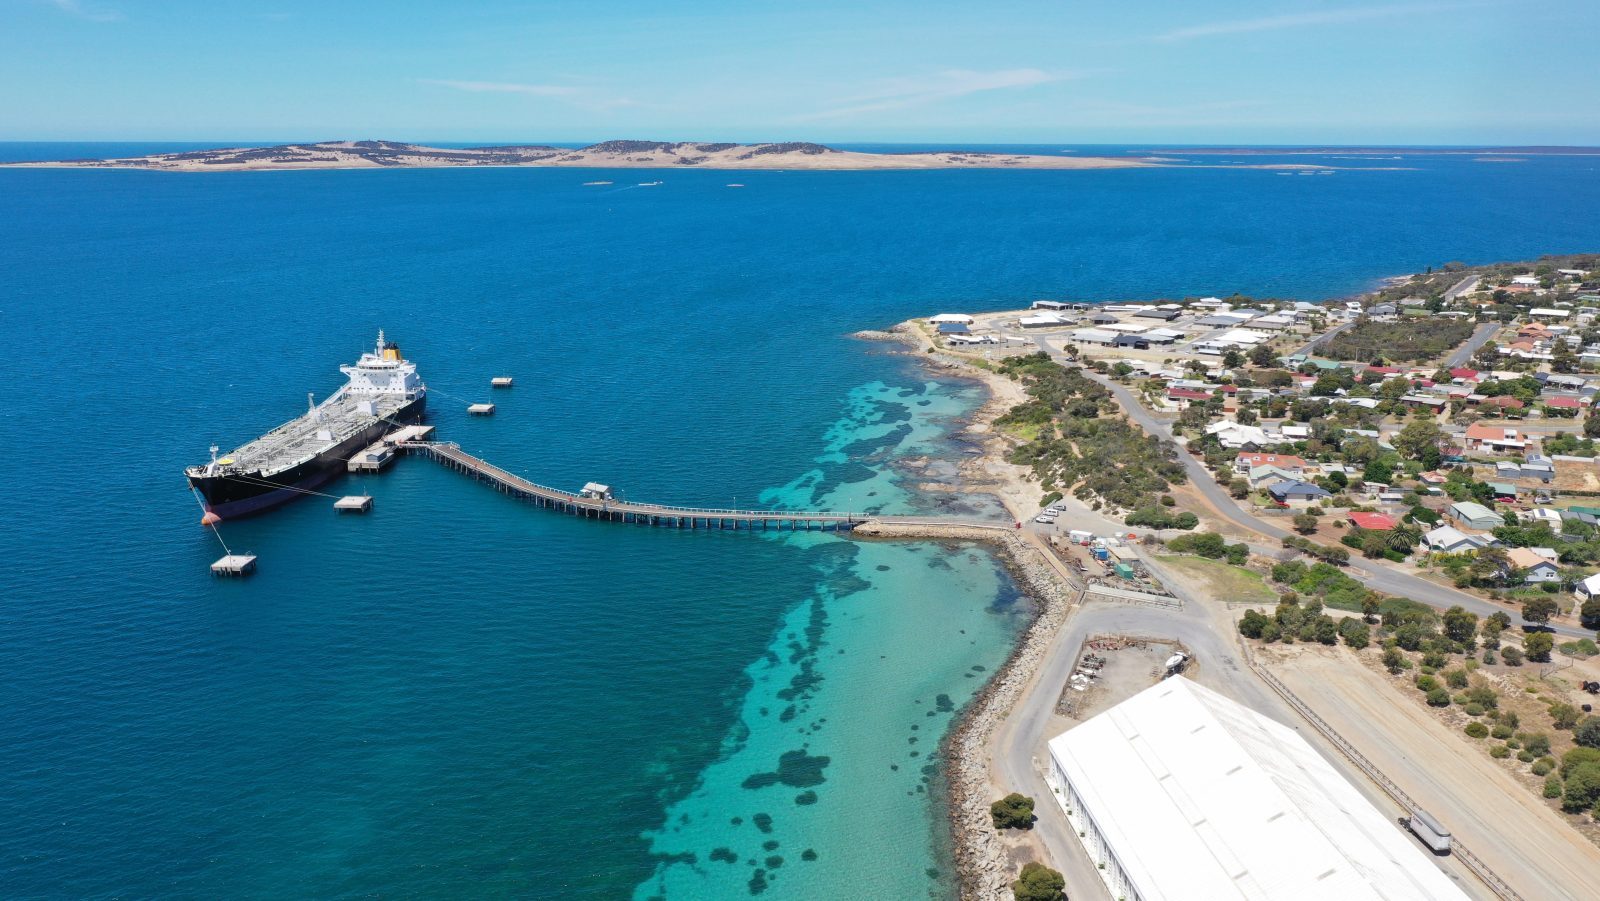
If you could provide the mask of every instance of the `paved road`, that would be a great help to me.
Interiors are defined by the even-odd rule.
[[[1054,640],[1047,657],[1020,700],[998,728],[992,741],[993,775],[998,786],[1037,798],[1035,833],[1056,868],[1063,873],[1069,898],[1086,899],[1108,897],[1098,874],[1042,776],[1053,711],[1084,642],[1095,634],[1120,633],[1175,639],[1187,647],[1195,658],[1188,676],[1298,731],[1379,809],[1396,816],[1400,813],[1391,800],[1324,740],[1240,659],[1234,642],[1231,616],[1223,605],[1189,595],[1177,581],[1163,575],[1159,562],[1143,561],[1185,603],[1178,609],[1091,602],[1073,614]],[[1439,864],[1472,897],[1490,897],[1469,873],[1451,860]]]
[[[1500,328],[1499,323],[1483,323],[1478,325],[1473,334],[1443,362],[1443,368],[1454,368],[1464,365]]]
[[[1480,281],[1479,277],[1475,275],[1465,277],[1444,293],[1443,298],[1446,304],[1451,302],[1463,294],[1475,288]]]
[[[1411,599],[1442,609],[1457,605],[1482,617],[1504,610],[1501,606],[1360,557],[1352,557],[1350,566],[1364,583],[1387,594]],[[1221,515],[1243,528],[1277,539],[1290,536],[1293,532],[1245,513],[1198,458],[1186,452],[1179,453],[1191,481]],[[1149,433],[1171,439],[1170,427],[1150,413],[1127,388],[1109,379],[1085,370],[1086,374],[1109,389],[1134,421]],[[1591,637],[1590,631],[1566,625],[1554,625],[1555,631],[1563,636]]]
[[[1353,326],[1357,323],[1353,320],[1336,327],[1312,339],[1289,355],[1304,354],[1309,355],[1317,344],[1342,332]]]

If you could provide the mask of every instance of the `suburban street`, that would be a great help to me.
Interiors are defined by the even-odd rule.
[[[1443,368],[1454,368],[1462,366],[1495,334],[1499,331],[1500,326],[1496,323],[1483,323],[1478,325],[1471,336],[1458,348],[1446,358],[1443,364]]]
[[[1353,556],[1348,567],[1358,572],[1359,580],[1384,593],[1417,601],[1443,610],[1456,605],[1483,617],[1502,611],[1500,606],[1483,599],[1437,584],[1358,556]],[[1276,539],[1291,536],[1292,532],[1245,513],[1224,487],[1217,484],[1212,474],[1199,459],[1188,453],[1180,451],[1180,456],[1192,483],[1221,515],[1242,528]],[[1086,374],[1110,390],[1134,422],[1150,433],[1165,439],[1172,439],[1169,426],[1150,413],[1127,388],[1110,379],[1085,370]],[[1591,631],[1564,624],[1556,624],[1551,626],[1557,634],[1573,637],[1591,637]]]

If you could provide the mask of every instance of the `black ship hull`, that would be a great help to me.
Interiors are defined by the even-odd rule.
[[[188,476],[190,486],[199,494],[209,522],[241,518],[268,510],[297,498],[325,484],[346,470],[348,459],[397,428],[397,424],[421,421],[425,405],[425,395],[409,403],[387,419],[381,419],[303,463],[275,473],[247,472],[221,474],[213,476]]]

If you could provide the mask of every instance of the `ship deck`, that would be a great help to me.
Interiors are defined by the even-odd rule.
[[[322,414],[319,420],[310,411],[225,455],[233,462],[218,469],[220,473],[243,471],[275,472],[295,465],[335,446],[380,419],[394,415],[410,402],[403,394],[353,395],[342,392],[317,405],[316,412]],[[377,416],[362,412],[357,405],[364,400],[376,401]],[[318,432],[327,429],[332,438],[318,438]],[[204,470],[204,465],[193,469]]]

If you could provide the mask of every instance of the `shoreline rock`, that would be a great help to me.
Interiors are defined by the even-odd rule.
[[[993,731],[1010,713],[1039,668],[1056,634],[1069,617],[1078,591],[1039,556],[1044,552],[1023,540],[1015,531],[955,526],[908,526],[867,522],[852,532],[852,537],[868,540],[942,540],[987,542],[1015,582],[1035,606],[1033,619],[1022,631],[1007,660],[968,703],[941,745],[941,757],[945,761],[944,792],[961,898],[971,901],[1010,901],[1013,876],[1009,855],[990,817],[991,790],[989,764]]]

